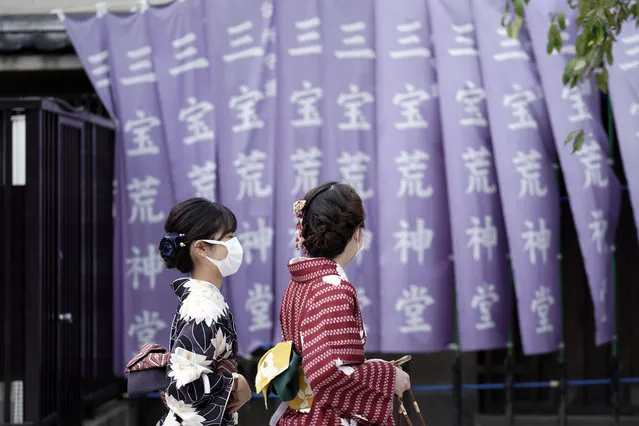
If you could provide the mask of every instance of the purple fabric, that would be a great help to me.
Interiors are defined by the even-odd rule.
[[[203,2],[209,53],[215,84],[216,123],[224,123],[216,128],[216,139],[224,142],[217,144],[219,161],[218,176],[222,176],[219,186],[219,200],[238,216],[237,236],[244,248],[244,261],[239,273],[225,280],[223,287],[230,299],[238,331],[239,353],[246,353],[273,339],[274,325],[273,317],[276,305],[273,289],[274,277],[274,238],[275,134],[276,59],[275,54],[274,11],[273,2],[257,0],[244,0],[241,6],[230,0]]]
[[[67,16],[64,21],[66,31],[87,74],[102,103],[112,118],[116,119],[113,95],[113,81],[109,56],[109,49],[106,28],[104,21],[96,16],[80,17]]]
[[[480,56],[492,142],[514,276],[519,323],[524,353],[530,355],[555,351],[560,343],[562,326],[558,256],[560,231],[559,196],[553,163],[557,160],[542,90],[536,71],[527,28],[522,28],[519,39],[510,39],[500,24],[504,3],[499,0],[478,0],[473,3],[474,19]]]
[[[241,354],[279,338],[279,310],[282,293],[289,279],[286,263],[295,255],[292,203],[317,184],[330,180],[349,181],[364,198],[367,217],[364,249],[346,271],[358,291],[371,351],[430,352],[444,350],[453,339],[453,304],[456,299],[461,349],[470,351],[505,347],[513,304],[507,252],[510,246],[524,350],[530,354],[556,350],[561,326],[558,277],[558,196],[552,169],[555,149],[559,152],[594,301],[598,344],[611,339],[612,311],[610,258],[619,208],[619,184],[606,160],[608,147],[598,115],[599,99],[595,91],[563,90],[560,78],[567,55],[546,55],[545,42],[549,16],[563,4],[546,0],[531,2],[527,9],[529,28],[522,29],[522,51],[516,41],[503,38],[498,0],[352,1],[188,0],[129,14],[65,18],[66,29],[102,102],[118,125],[115,194],[115,319],[116,371],[145,343],[167,341],[176,299],[167,285],[178,275],[165,269],[157,250],[166,217],[174,203],[195,195],[218,199],[238,215],[238,236],[245,249],[244,267],[223,286],[237,322]],[[636,158],[635,87],[634,31],[626,30],[615,50],[619,59],[611,74],[611,89],[624,159]],[[563,141],[568,132],[581,127],[592,133],[582,151],[573,155]],[[626,166],[634,207],[639,203],[633,168]],[[528,44],[536,54],[539,77]],[[568,47],[575,35],[568,32]]]
[[[373,244],[378,237],[379,221],[375,211],[379,194],[377,184],[376,120],[374,11],[373,2],[366,0],[353,0],[346,2],[339,0],[324,0],[320,3],[321,37],[323,42],[322,61],[323,82],[318,82],[323,89],[323,104],[322,115],[324,123],[320,148],[324,156],[326,179],[349,182],[363,199],[365,209],[369,212],[367,216],[364,243],[357,259],[348,266],[346,271],[350,280],[357,289],[367,336],[367,350],[376,351],[380,346],[380,326],[378,244]]]
[[[146,15],[136,14],[124,17],[109,14],[101,19],[108,35],[109,52],[115,109],[122,133],[123,171],[118,190],[123,191],[122,222],[126,221],[126,230],[121,233],[121,247],[115,251],[122,257],[122,286],[123,321],[125,337],[123,358],[127,358],[145,344],[152,342],[166,342],[168,338],[168,323],[175,309],[175,300],[168,285],[175,275],[166,271],[157,249],[157,244],[163,232],[164,221],[175,200],[167,154],[167,148],[156,84],[157,70],[152,61],[152,50],[147,36]]]
[[[149,38],[153,52],[153,60],[157,68],[157,87],[161,108],[163,125],[167,141],[167,149],[170,160],[170,170],[174,184],[176,201],[180,201],[196,196],[216,200],[216,190],[215,119],[215,101],[213,96],[211,67],[205,42],[207,36],[201,14],[202,5],[200,0],[190,0],[186,2],[175,2],[163,8],[152,8],[147,11]]]
[[[453,1],[434,0],[429,3],[433,25],[435,54],[438,73],[446,172],[451,219],[460,346],[464,350],[482,350],[506,347],[510,323],[512,296],[508,267],[506,236],[487,118],[484,89],[480,70],[470,0]]]
[[[614,114],[619,147],[623,161],[629,189],[630,200],[634,211],[635,222],[639,238],[639,170],[635,162],[639,157],[639,121],[637,117],[639,113],[639,51],[637,47],[639,43],[639,32],[632,23],[627,23],[623,28],[618,40],[613,47],[613,54],[615,59],[614,66],[609,68],[609,87],[612,106]]]
[[[378,217],[381,224],[378,239],[380,250],[380,299],[387,302],[380,305],[382,334],[381,349],[387,352],[444,351],[453,340],[453,309],[454,297],[452,275],[453,267],[450,257],[452,252],[437,85],[431,41],[431,30],[425,2],[418,0],[404,0],[393,2],[380,0],[376,2],[377,66],[377,80],[385,82],[377,87],[377,135],[379,155],[378,161],[379,203]]]
[[[293,213],[293,203],[326,179],[324,154],[321,145],[322,131],[325,121],[322,114],[326,96],[323,83],[322,63],[323,39],[313,39],[321,34],[322,25],[318,3],[314,1],[280,0],[277,18],[278,38],[278,78],[279,84],[277,144],[276,163],[284,166],[277,167],[275,192],[277,201],[275,205],[276,216],[275,301],[274,318],[276,325],[274,332],[274,340],[279,341],[281,337],[279,311],[283,294],[291,275],[286,265],[291,258],[300,254],[295,250],[296,225],[297,221]]]
[[[620,205],[621,186],[607,160],[608,150],[607,138],[597,112],[589,107],[600,100],[593,81],[586,81],[584,85],[571,89],[563,87],[561,78],[565,64],[574,53],[574,45],[576,37],[575,10],[565,8],[564,2],[544,0],[530,3],[527,9],[527,17],[534,51],[552,126],[553,133],[565,181],[593,301],[596,330],[595,342],[599,345],[608,342],[613,338],[613,315],[611,253],[613,249]],[[546,40],[550,15],[564,10],[569,25],[564,33],[564,46],[560,54],[547,55],[546,50]],[[586,132],[585,144],[579,152],[572,154],[572,147],[564,142],[566,137],[571,131],[581,129]]]

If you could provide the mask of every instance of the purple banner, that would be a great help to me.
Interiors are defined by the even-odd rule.
[[[506,235],[501,207],[486,113],[485,96],[481,76],[471,10],[471,2],[462,0],[451,2],[435,0],[430,3],[433,26],[437,68],[443,71],[438,73],[442,119],[442,127],[445,143],[446,174],[451,217],[460,346],[467,351],[506,347],[510,323],[512,296],[508,267]]]
[[[375,103],[375,65],[374,10],[373,3],[367,0],[353,0],[346,2],[339,0],[323,0],[320,5],[320,12],[322,27],[321,35],[325,44],[322,53],[324,81],[318,82],[323,89],[324,109],[322,113],[324,124],[320,149],[324,156],[327,179],[346,181],[355,188],[363,200],[367,214],[364,243],[357,259],[346,270],[350,280],[356,288],[367,334],[367,351],[377,351],[380,345],[379,267],[377,245],[378,218],[373,213],[377,207],[378,191],[375,178],[377,172]]]
[[[189,2],[175,2],[163,8],[152,8],[146,11],[154,63],[156,67],[157,85],[166,137],[170,142],[167,146],[171,165],[170,169],[175,187],[175,197],[179,201],[196,196],[215,200],[216,178],[214,99],[211,81],[213,76],[207,50],[201,0],[189,0]]]
[[[273,290],[274,272],[274,159],[275,154],[276,62],[273,2],[257,0],[221,0],[203,2],[206,20],[206,38],[209,42],[209,60],[213,62],[213,71],[216,84],[215,97],[216,123],[224,123],[216,129],[216,139],[224,142],[217,145],[219,162],[218,173],[224,179],[219,182],[220,201],[234,211],[238,218],[237,236],[244,248],[244,261],[239,273],[225,280],[226,294],[231,294],[231,303],[238,331],[240,353],[246,353],[271,340],[274,332],[274,313],[280,302],[275,303]]]
[[[108,44],[104,20],[94,15],[87,17],[64,17],[65,28],[77,54],[96,92],[112,119],[117,121],[113,99]],[[113,213],[114,225],[114,246],[115,250],[113,259],[114,277],[113,299],[114,329],[114,370],[117,375],[122,374],[128,355],[123,358],[123,340],[126,333],[123,333],[123,288],[122,284],[123,260],[119,249],[122,245],[122,231],[126,224],[123,218],[127,215],[123,210],[126,192],[116,190],[119,182],[125,182],[124,175],[124,153],[119,149],[122,139],[118,130],[116,143],[115,160]]]
[[[607,138],[597,113],[589,106],[598,101],[599,93],[591,80],[572,89],[563,86],[561,77],[566,63],[575,52],[576,27],[574,10],[567,8],[563,1],[547,1],[543,2],[532,2],[527,8],[527,20],[551,122],[556,145],[569,197],[572,212],[593,300],[596,329],[596,344],[604,344],[613,338],[613,315],[611,253],[613,249],[620,205],[620,185],[608,161],[608,151]],[[565,11],[568,25],[562,36],[564,44],[561,54],[548,55],[546,51],[547,34],[551,15],[561,11]],[[586,131],[585,143],[579,152],[573,153],[571,144],[565,145],[565,139],[570,132],[579,129]]]
[[[284,291],[290,279],[289,271],[286,266],[291,258],[299,255],[295,249],[296,227],[297,221],[293,213],[293,203],[319,184],[327,180],[324,171],[324,154],[321,148],[321,137],[325,123],[322,106],[325,101],[322,66],[323,41],[321,37],[322,25],[317,2],[310,1],[282,0],[278,4],[277,24],[278,32],[278,125],[277,168],[276,203],[275,208],[276,214],[275,301],[274,318],[276,325],[274,336],[275,341],[280,341],[279,309]]]
[[[536,71],[527,28],[522,28],[519,39],[509,38],[504,27],[500,24],[504,3],[500,0],[478,0],[473,3],[474,19],[479,49],[493,148],[514,276],[520,330],[524,354],[531,355],[556,351],[561,341],[562,323],[558,257],[560,232],[560,200],[553,164],[556,156],[542,89]]]
[[[121,128],[124,154],[124,182],[120,183],[120,190],[127,194],[123,208],[127,227],[121,236],[120,254],[123,260],[123,320],[126,336],[123,353],[125,360],[146,342],[168,342],[169,321],[175,309],[175,299],[168,285],[176,275],[166,270],[157,249],[158,240],[163,232],[164,221],[175,200],[169,170],[166,142],[159,100],[156,89],[157,76],[153,61],[153,52],[147,34],[145,14],[122,16],[108,14],[104,18],[107,29],[109,44],[109,54],[115,107]]]
[[[425,2],[418,0],[403,0],[396,2],[376,1],[377,75],[377,133],[378,149],[379,221],[385,225],[379,227],[378,240],[380,250],[379,273],[380,285],[381,315],[382,352],[431,352],[445,350],[453,340],[454,297],[452,275],[450,227],[436,77],[431,44],[431,31]]]
[[[639,121],[637,117],[639,113],[639,32],[633,23],[627,23],[623,28],[618,40],[613,47],[613,53],[615,60],[614,65],[609,68],[609,84],[610,95],[615,121],[619,146],[627,179],[630,198],[634,213],[636,227],[639,237],[639,169],[634,162],[639,158]]]
[[[113,99],[112,88],[113,81],[110,67],[108,41],[106,35],[106,27],[103,20],[95,15],[87,17],[76,17],[68,16],[64,18],[65,29],[84,68],[95,90],[110,116],[114,119],[116,118]]]

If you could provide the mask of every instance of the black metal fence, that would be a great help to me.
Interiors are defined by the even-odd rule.
[[[1,306],[0,353],[0,424],[76,425],[96,407],[119,393],[121,384],[113,375],[113,253],[112,195],[114,143],[114,128],[110,120],[72,109],[50,99],[0,99],[0,251],[1,255],[0,282]],[[20,145],[14,121],[24,120],[26,180],[22,183],[14,181],[14,169],[22,166],[14,160],[13,148]]]

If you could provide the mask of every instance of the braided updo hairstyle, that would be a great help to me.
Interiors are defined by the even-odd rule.
[[[176,268],[183,273],[190,273],[193,269],[193,261],[190,254],[190,244],[198,240],[209,239],[235,232],[237,227],[237,221],[233,212],[223,205],[203,198],[191,198],[176,205],[172,208],[165,223],[165,233],[159,244],[159,252],[167,268]]]
[[[365,213],[361,199],[353,187],[345,183],[329,182],[316,187],[309,192],[304,199],[306,203],[302,211],[302,230],[303,244],[309,256],[333,259],[342,253],[358,228],[364,226],[365,218]]]

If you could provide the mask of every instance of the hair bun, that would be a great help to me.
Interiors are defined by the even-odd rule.
[[[169,233],[164,235],[160,242],[158,247],[161,256],[167,268],[171,269],[177,267],[177,256],[180,249],[185,246],[184,241],[183,243],[184,234]]]

